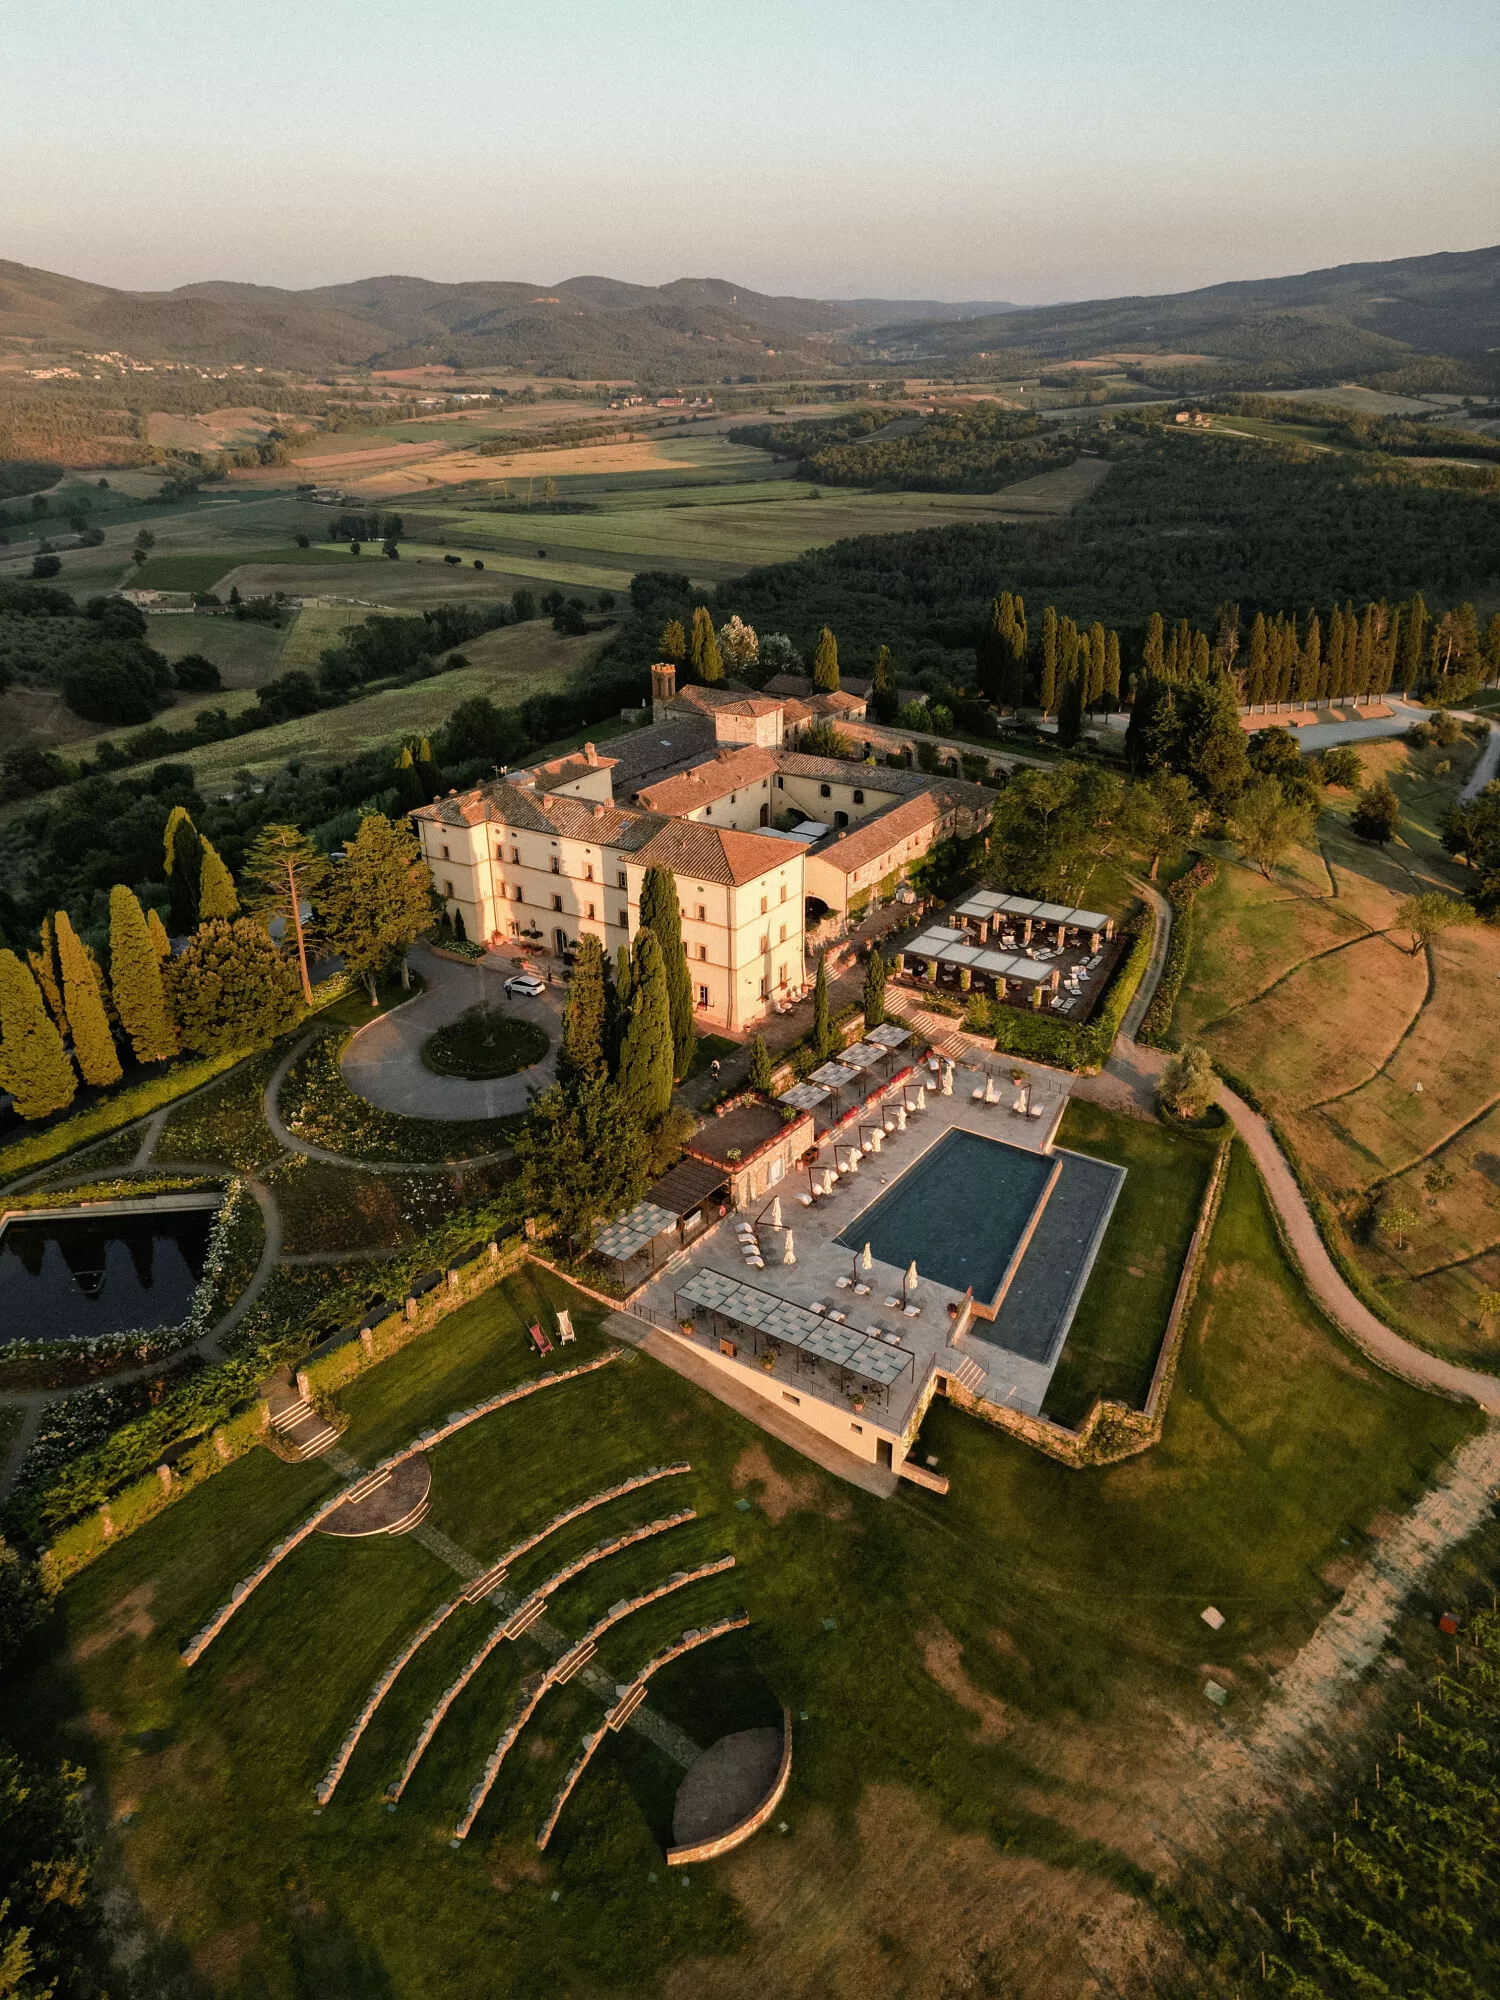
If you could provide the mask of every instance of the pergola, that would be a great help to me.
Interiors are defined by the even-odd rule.
[[[847,1390],[846,1376],[857,1376],[887,1400],[891,1385],[914,1370],[915,1357],[894,1334],[861,1331],[832,1321],[802,1306],[715,1270],[699,1269],[674,1293],[679,1318],[683,1302],[709,1314],[717,1334],[720,1320],[749,1335],[755,1356],[777,1345],[794,1350],[798,1368],[815,1369],[819,1363],[838,1371],[840,1392]]]
[[[652,1268],[656,1268],[655,1245],[663,1234],[676,1228],[678,1220],[676,1213],[647,1199],[640,1202],[625,1215],[596,1231],[592,1247],[595,1254],[621,1264],[627,1263],[650,1246]]]

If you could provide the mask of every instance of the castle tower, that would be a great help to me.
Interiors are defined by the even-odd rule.
[[[668,705],[674,700],[677,690],[677,669],[672,663],[658,662],[651,667],[653,722],[660,722]]]

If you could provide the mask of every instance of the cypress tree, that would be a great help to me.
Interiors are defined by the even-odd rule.
[[[886,1019],[885,995],[886,979],[886,967],[883,955],[876,946],[871,952],[867,963],[863,995],[865,1027],[867,1031],[884,1023]]]
[[[11,951],[0,948],[0,1082],[14,1097],[19,1115],[28,1121],[42,1118],[66,1107],[73,1100],[77,1085],[75,1073],[56,1026],[46,1010],[39,987],[28,967]]]
[[[1091,709],[1095,708],[1104,695],[1106,641],[1104,629],[1101,622],[1095,620],[1090,629],[1088,644],[1088,679],[1086,691],[1086,705]]]
[[[1315,699],[1320,682],[1322,667],[1320,620],[1314,611],[1309,617],[1299,660],[1295,693],[1299,700]]]
[[[414,757],[414,767],[420,788],[420,796],[423,802],[432,801],[441,791],[441,773],[429,737],[423,736],[420,740]]]
[[[199,921],[230,920],[240,915],[239,901],[230,871],[211,843],[205,838],[202,843],[199,896]]]
[[[85,1082],[101,1088],[119,1082],[122,1073],[95,972],[66,912],[58,911],[55,921],[59,966],[62,974],[64,1002],[72,1037],[74,1058]]]
[[[706,686],[721,682],[724,677],[722,657],[717,635],[710,622],[703,646],[699,670],[701,679]]]
[[[763,1035],[757,1034],[752,1040],[749,1051],[748,1083],[750,1088],[768,1096],[772,1088],[773,1066]]]
[[[1207,633],[1198,630],[1193,637],[1191,659],[1191,677],[1195,683],[1202,685],[1207,683],[1210,677],[1211,656]]]
[[[1069,685],[1079,672],[1079,636],[1072,619],[1066,616],[1059,619],[1057,637],[1057,678],[1059,703],[1065,702]]]
[[[668,992],[673,1046],[673,1075],[680,1080],[691,1065],[696,1042],[691,982],[682,938],[680,906],[675,877],[670,869],[654,866],[647,869],[641,886],[640,919],[642,926],[652,930],[659,945]]]
[[[1377,616],[1374,603],[1367,603],[1359,624],[1355,665],[1350,692],[1362,696],[1369,694],[1375,670],[1376,632]]]
[[[171,947],[166,928],[158,911],[153,907],[145,914],[152,947],[159,962],[164,962],[171,957]]]
[[[895,720],[899,704],[889,647],[882,644],[878,652],[873,675],[870,706],[878,722],[889,723]]]
[[[110,895],[110,946],[111,980],[115,1005],[138,1063],[156,1063],[178,1053],[178,1038],[168,1010],[160,962],[147,919],[136,896],[127,886],[116,884]]]
[[[1121,660],[1118,630],[1111,628],[1106,636],[1106,641],[1103,690],[1107,709],[1112,710],[1119,705],[1121,682]]]
[[[49,1013],[60,1034],[65,1037],[68,1033],[68,1024],[60,975],[58,970],[53,922],[51,916],[44,916],[41,923],[39,949],[28,952],[28,962],[42,994]]]
[[[1323,690],[1331,699],[1337,699],[1344,693],[1343,670],[1345,620],[1343,609],[1336,602],[1330,615],[1328,637],[1327,659],[1323,676]]]
[[[177,805],[170,811],[164,831],[164,863],[170,898],[170,915],[174,932],[180,935],[190,931],[197,921],[202,841],[186,808]]]
[[[1156,675],[1165,673],[1164,634],[1163,621],[1160,612],[1153,612],[1148,619],[1147,632],[1142,655],[1142,666],[1145,672]]]
[[[992,600],[989,617],[975,645],[976,682],[981,694],[991,701],[998,701],[1009,656],[1009,634],[1011,615],[1009,592]]]
[[[1267,700],[1268,654],[1267,631],[1264,613],[1257,612],[1251,631],[1245,685],[1245,701],[1253,707]]]
[[[1044,715],[1051,713],[1056,706],[1058,694],[1058,622],[1055,608],[1049,604],[1044,610],[1042,632],[1042,652],[1039,694],[1040,705]]]
[[[575,965],[564,1012],[557,1069],[558,1079],[566,1091],[585,1081],[605,1076],[606,987],[603,949],[597,937],[585,932],[579,939]]]
[[[632,953],[631,1002],[622,1037],[618,1081],[620,1098],[630,1115],[644,1128],[655,1127],[671,1106],[673,1048],[668,990],[660,949],[654,932],[643,926],[637,935]]]
[[[1280,623],[1280,651],[1275,699],[1280,703],[1289,701],[1292,697],[1300,657],[1296,618],[1295,613]]]
[[[680,620],[673,618],[668,620],[662,631],[659,646],[663,660],[680,666],[684,660],[686,649],[686,636]]]
[[[426,802],[421,779],[417,771],[410,745],[404,744],[396,765],[396,788],[400,805],[409,811]]]
[[[1068,681],[1063,693],[1058,719],[1056,740],[1061,747],[1070,748],[1077,742],[1082,728],[1083,693],[1084,685],[1082,677],[1075,673]]]
[[[812,1042],[815,1056],[820,1063],[828,1058],[833,1046],[833,1036],[830,1024],[826,962],[826,953],[820,953],[815,981]]]
[[[1421,682],[1422,677],[1425,639],[1428,616],[1423,596],[1417,592],[1406,607],[1402,620],[1401,649],[1399,659],[1399,679],[1404,692]]]
[[[708,644],[711,639],[717,644],[712,618],[706,607],[699,605],[693,612],[689,645],[689,661],[695,674],[702,678],[703,660]]]
[[[815,690],[822,693],[838,692],[840,684],[838,654],[836,638],[830,628],[825,625],[820,630],[815,650],[813,680]]]

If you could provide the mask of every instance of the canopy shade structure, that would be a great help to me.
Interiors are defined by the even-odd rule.
[[[651,1188],[646,1201],[679,1216],[687,1215],[727,1187],[729,1177],[724,1168],[686,1157]]]
[[[894,1050],[901,1047],[911,1039],[910,1030],[899,1026],[893,1022],[886,1022],[868,1031],[864,1040],[888,1050]]]
[[[796,1084],[778,1096],[777,1102],[799,1111],[810,1111],[829,1098],[830,1091],[806,1081]]]
[[[830,1090],[837,1090],[856,1080],[859,1074],[858,1069],[849,1067],[839,1062],[830,1060],[811,1073],[810,1081],[827,1086]]]
[[[596,1252],[617,1261],[628,1261],[657,1236],[676,1225],[678,1219],[675,1213],[648,1200],[643,1200],[626,1215],[597,1231],[592,1245]]]
[[[706,1269],[697,1271],[676,1293],[676,1299],[701,1307],[887,1388],[912,1367],[913,1354],[845,1326],[837,1325],[803,1307],[721,1273]]]
[[[871,1068],[887,1058],[888,1052],[885,1048],[865,1040],[848,1048],[842,1052],[842,1064],[862,1070]]]

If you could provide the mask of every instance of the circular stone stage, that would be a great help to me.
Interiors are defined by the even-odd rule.
[[[692,1764],[677,1790],[672,1828],[674,1848],[691,1848],[720,1839],[752,1815],[773,1789],[782,1763],[783,1738],[781,1729],[770,1727],[742,1731],[720,1738]]]
[[[404,1533],[415,1527],[427,1512],[432,1476],[429,1461],[420,1452],[383,1475],[363,1475],[351,1484],[348,1498],[319,1524],[319,1533],[347,1538]]]

